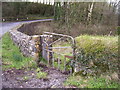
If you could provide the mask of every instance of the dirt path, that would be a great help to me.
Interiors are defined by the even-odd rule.
[[[47,68],[43,68],[43,71],[48,73],[47,78],[48,79],[40,79],[36,78],[36,74],[35,70],[28,70],[30,71],[20,70],[13,69],[11,70],[3,71],[2,78],[2,82],[4,83],[2,83],[4,88],[64,88],[63,83],[66,79],[68,75],[66,75],[57,70],[53,68],[51,68],[45,67]],[[29,79],[25,80],[26,79],[22,79],[25,77],[29,77]]]

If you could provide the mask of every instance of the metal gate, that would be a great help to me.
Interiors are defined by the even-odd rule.
[[[72,74],[73,70],[72,64],[75,60],[75,41],[73,37],[72,36],[60,34],[48,32],[44,32],[42,36],[42,57],[47,61],[48,65],[56,68],[64,72],[65,71],[70,71]]]

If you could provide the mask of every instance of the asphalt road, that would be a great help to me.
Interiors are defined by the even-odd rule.
[[[7,32],[18,25],[19,25],[23,23],[33,22],[40,21],[45,21],[54,20],[52,19],[40,19],[42,20],[37,20],[27,21],[13,22],[3,22],[1,23],[0,21],[0,38],[2,36]]]

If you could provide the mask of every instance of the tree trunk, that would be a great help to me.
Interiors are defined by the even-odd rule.
[[[120,3],[118,3],[118,26],[120,26]]]
[[[90,24],[91,22],[92,13],[94,5],[94,3],[93,1],[89,7],[87,20],[87,24]]]
[[[66,20],[67,17],[66,16],[67,12],[66,14],[67,8],[67,2],[64,2],[64,6],[62,7],[64,7],[63,11],[64,9],[63,16],[63,22],[66,23],[67,18]]]

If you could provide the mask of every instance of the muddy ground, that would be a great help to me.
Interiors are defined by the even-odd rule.
[[[3,71],[2,78],[3,89],[4,88],[65,88],[65,85],[64,87],[63,82],[67,79],[68,75],[69,74],[64,74],[58,70],[57,70],[53,68],[44,67],[44,68],[42,67],[44,72],[47,72],[48,74],[46,79],[38,79],[36,76],[36,71],[34,70],[29,70],[19,69],[21,70],[14,69],[10,69],[6,71]],[[28,77],[28,79],[24,79],[24,77]]]

